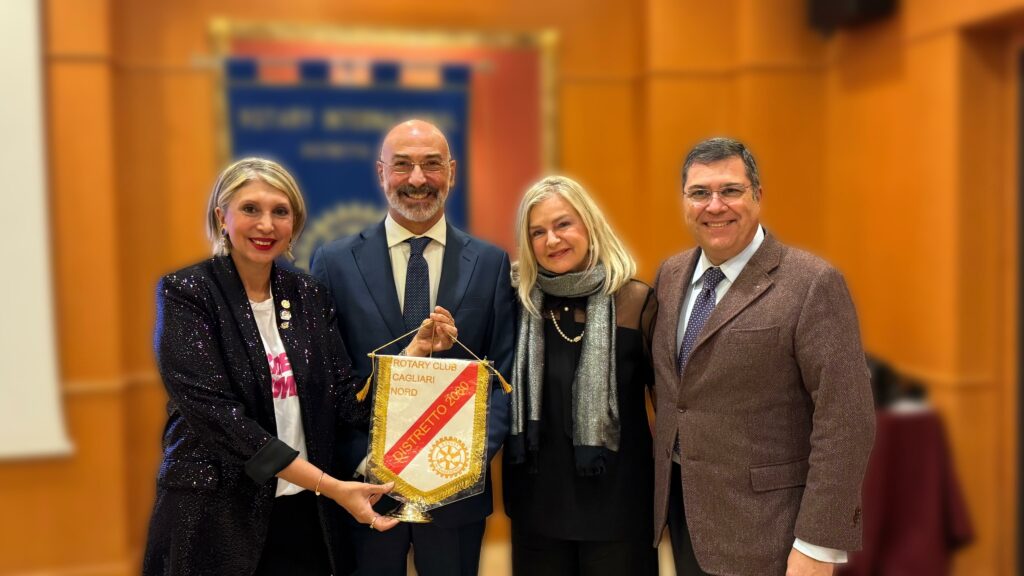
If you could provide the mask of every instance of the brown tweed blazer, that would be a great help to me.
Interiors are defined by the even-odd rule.
[[[850,551],[861,545],[861,484],[874,436],[874,413],[868,373],[854,307],[841,274],[821,259],[767,237],[707,320],[681,378],[676,375],[676,335],[681,306],[700,253],[696,248],[668,259],[659,269],[655,289],[660,306],[652,346],[656,374],[655,489],[655,545],[660,540],[666,521],[674,439],[678,434],[682,455],[681,467],[686,518],[696,556],[705,572],[718,575],[784,574],[795,536],[815,545]]]

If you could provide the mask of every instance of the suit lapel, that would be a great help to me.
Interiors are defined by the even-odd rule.
[[[722,300],[714,309],[703,328],[700,335],[691,352],[691,355],[706,341],[733,318],[770,288],[773,283],[770,273],[778,266],[781,258],[781,245],[767,234],[762,244],[749,261]]]
[[[470,237],[448,223],[446,233],[446,243],[437,298],[437,305],[442,306],[454,314],[461,303],[469,285],[477,260],[477,254],[470,244]]]
[[[664,327],[660,339],[660,344],[655,357],[666,363],[666,369],[674,373],[677,353],[676,346],[676,337],[680,315],[684,299],[689,282],[692,277],[700,252],[695,249],[683,254],[680,258],[669,261],[658,280],[659,284],[659,305],[665,308],[658,314],[666,320],[658,324]]]
[[[392,338],[396,338],[406,332],[398,299],[384,225],[383,221],[371,231],[365,232],[364,242],[353,248],[353,256],[365,283],[366,287],[389,331]]]
[[[246,292],[232,260],[230,256],[216,257],[213,268],[215,278],[230,307],[231,313],[245,345],[245,349],[249,359],[251,372],[256,377],[255,391],[266,414],[273,414],[273,406],[270,370],[262,340],[260,336]]]

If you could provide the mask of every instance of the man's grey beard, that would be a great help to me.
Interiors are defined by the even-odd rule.
[[[390,208],[394,210],[404,218],[413,222],[425,222],[430,220],[436,216],[438,212],[443,210],[445,202],[445,198],[440,191],[433,187],[429,188],[430,192],[434,194],[433,202],[423,207],[415,207],[407,206],[402,203],[403,185],[390,194],[386,195]]]

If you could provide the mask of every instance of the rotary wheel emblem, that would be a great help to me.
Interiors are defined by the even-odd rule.
[[[430,451],[428,457],[429,466],[434,473],[443,478],[450,478],[458,476],[467,470],[469,463],[469,455],[465,444],[457,438],[450,436],[444,436],[435,442]]]

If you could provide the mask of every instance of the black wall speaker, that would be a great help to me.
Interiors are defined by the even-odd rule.
[[[856,26],[882,19],[894,13],[896,9],[896,0],[808,0],[808,10],[809,22],[812,27],[827,35],[839,28]]]

